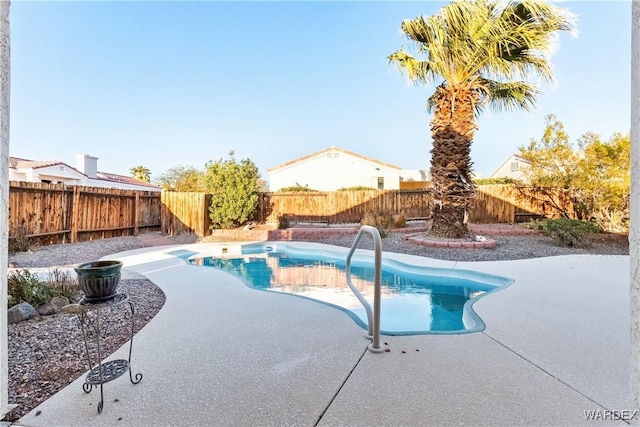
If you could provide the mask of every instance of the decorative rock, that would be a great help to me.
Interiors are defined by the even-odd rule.
[[[7,317],[7,323],[15,323],[31,318],[37,314],[36,308],[25,302],[23,302],[12,307],[8,310]]]
[[[40,315],[51,315],[55,314],[61,310],[49,300],[38,308],[37,310]]]
[[[69,304],[70,302],[68,298],[64,296],[56,296],[49,301],[59,309]]]

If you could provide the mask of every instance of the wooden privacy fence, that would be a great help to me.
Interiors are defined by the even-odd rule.
[[[260,198],[258,218],[259,222],[277,222],[279,216],[284,216],[288,221],[301,222],[326,222],[330,224],[359,223],[366,212],[377,211],[386,211],[396,213],[402,213],[408,218],[423,218],[429,215],[429,205],[430,195],[426,190],[392,190],[386,191],[370,190],[358,191],[319,192],[299,193],[262,193]]]
[[[290,222],[305,222],[329,224],[359,223],[366,213],[376,210],[405,215],[409,219],[430,217],[429,203],[432,195],[429,190],[390,190],[386,191],[366,190],[357,191],[286,193],[261,193],[256,221],[277,223],[279,217],[284,217]],[[478,186],[475,200],[468,219],[473,223],[508,223],[538,216],[555,217],[559,216],[559,211],[535,189],[510,185]],[[200,236],[211,235],[209,212],[211,201],[211,195],[203,193],[186,193],[162,192],[162,232],[168,234],[194,233]],[[555,195],[556,204],[571,206],[570,196],[558,190]]]
[[[541,217],[554,218],[560,216],[560,210],[552,203],[547,195],[551,195],[558,206],[568,212],[573,213],[572,203],[570,193],[559,189],[543,191],[532,187],[509,185],[485,185],[477,187],[474,203],[469,216],[469,222],[476,223],[503,223],[527,221],[533,217]]]
[[[162,233],[171,235],[188,234],[193,233],[201,237],[206,236],[211,234],[210,226],[211,222],[209,214],[209,207],[211,203],[211,194],[192,192],[186,192],[182,193],[176,192],[163,191],[161,198],[161,229]]]
[[[142,232],[160,230],[160,192],[78,186],[69,186],[62,184],[19,182],[11,181],[9,189],[9,215],[8,222],[10,234],[23,233],[43,244],[76,242],[131,235],[137,235]]]

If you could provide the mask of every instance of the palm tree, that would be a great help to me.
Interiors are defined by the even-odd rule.
[[[488,104],[496,110],[509,109],[523,109],[528,111],[533,105],[539,91],[536,85],[525,80],[532,74],[548,81],[554,80],[550,60],[558,31],[571,31],[574,27],[574,16],[563,9],[535,0],[514,1],[484,0],[460,0],[445,6],[434,16],[403,21],[401,28],[408,39],[414,42],[421,59],[399,50],[387,57],[413,82],[427,85],[443,79],[427,102],[427,110],[434,113],[430,124],[433,141],[431,153],[431,171],[433,190],[431,209],[433,221],[432,234],[444,237],[458,238],[467,235],[467,215],[475,194],[475,188],[472,179],[471,145],[476,129],[476,117]]]
[[[130,169],[130,173],[132,174],[132,177],[141,181],[149,183],[150,181],[151,173],[149,169],[143,166],[137,166]]]

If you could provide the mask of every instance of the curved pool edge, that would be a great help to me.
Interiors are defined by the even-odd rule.
[[[451,331],[431,331],[427,330],[393,331],[381,330],[381,334],[387,336],[448,335],[457,335],[481,332],[486,328],[485,323],[472,306],[484,297],[491,295],[510,286],[516,280],[506,277],[472,270],[465,268],[456,268],[457,262],[440,260],[412,255],[383,252],[382,266],[388,271],[399,272],[410,274],[424,274],[425,268],[436,275],[443,275],[450,278],[458,278],[495,287],[466,302],[463,307],[463,324],[466,329]],[[251,242],[215,243],[211,246],[207,245],[207,250],[192,251],[183,249],[166,253],[183,259],[187,265],[195,266],[188,261],[198,258],[226,255],[249,255],[261,252],[274,252],[279,251],[298,257],[321,257],[341,261],[346,258],[349,248],[312,242]],[[249,289],[298,297],[338,309],[348,315],[359,326],[366,331],[369,327],[358,315],[349,309],[332,303],[301,295],[254,287],[251,283],[239,275],[224,270],[218,269],[238,279]],[[373,263],[373,251],[365,249],[358,249],[353,258],[352,262],[353,266]],[[418,265],[395,259],[399,256],[408,257],[438,265],[434,267],[430,265]],[[446,268],[443,264],[452,264]]]

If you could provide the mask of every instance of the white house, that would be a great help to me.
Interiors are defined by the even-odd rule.
[[[530,168],[531,164],[521,156],[517,154],[512,154],[489,178],[508,178],[525,182],[527,181],[525,171]]]
[[[277,191],[285,187],[298,186],[305,186],[315,190],[324,191],[334,191],[338,189],[361,186],[377,189],[398,189],[403,188],[404,174],[408,175],[405,181],[413,183],[408,188],[419,188],[416,184],[421,179],[429,175],[424,171],[404,171],[401,167],[364,156],[335,146],[304,156],[267,170],[268,174],[270,191]]]
[[[76,168],[72,167],[62,161],[37,161],[13,157],[9,157],[9,181],[15,181],[58,183],[98,187],[150,191],[162,191],[158,186],[138,180],[132,177],[97,171],[97,158],[86,154],[84,155],[76,155]]]

